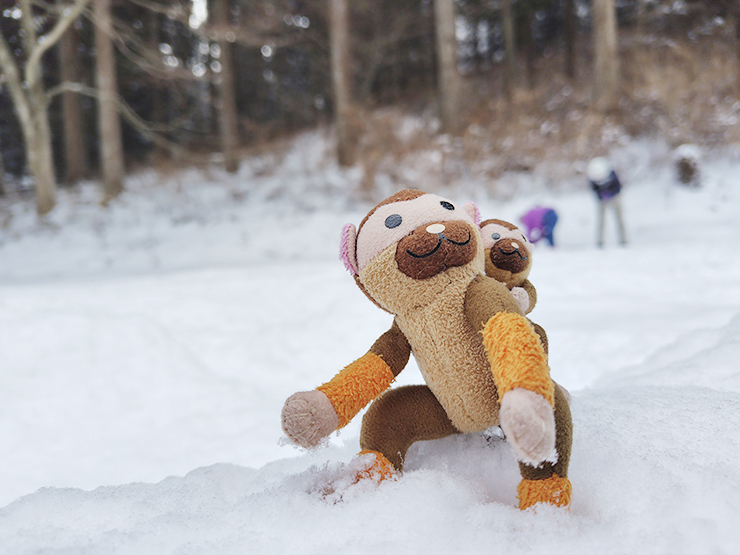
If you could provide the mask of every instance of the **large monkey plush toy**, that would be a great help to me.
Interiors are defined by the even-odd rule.
[[[505,284],[485,275],[484,248],[474,205],[461,206],[439,196],[407,189],[386,199],[370,211],[358,228],[348,224],[342,232],[341,257],[362,291],[378,306],[394,315],[394,323],[365,354],[315,390],[296,393],[287,399],[282,414],[282,428],[290,440],[304,447],[313,447],[334,431],[346,425],[368,402],[373,401],[364,416],[360,440],[362,454],[372,457],[372,466],[362,476],[391,477],[402,470],[407,449],[416,441],[439,439],[453,434],[481,432],[499,424],[519,461],[522,479],[517,489],[520,509],[542,502],[560,506],[570,505],[571,485],[567,477],[572,437],[571,413],[562,391],[553,383],[541,341]],[[427,384],[388,389],[391,383],[405,366],[412,352]]]

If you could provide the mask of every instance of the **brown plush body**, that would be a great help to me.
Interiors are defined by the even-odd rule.
[[[500,424],[521,463],[523,480],[518,489],[522,509],[540,501],[561,505],[569,504],[570,486],[567,476],[571,439],[570,415],[567,403],[550,378],[546,355],[539,337],[504,283],[485,276],[485,255],[480,231],[468,210],[439,197],[415,191],[402,191],[375,207],[355,232],[353,225],[345,228],[341,256],[363,291],[375,304],[395,315],[393,327],[376,341],[370,351],[313,392],[301,392],[289,398],[283,410],[283,430],[296,443],[310,447],[335,429],[346,424],[368,402],[375,399],[364,418],[360,441],[363,452],[374,454],[378,469],[402,468],[407,448],[416,441],[435,439],[458,433],[479,432]],[[427,385],[387,389],[413,353]]]

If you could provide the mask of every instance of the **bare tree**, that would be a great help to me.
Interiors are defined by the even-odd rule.
[[[575,79],[576,73],[575,47],[576,35],[576,16],[574,0],[564,0],[563,11],[564,9],[564,28],[565,50],[565,74],[571,81]]]
[[[104,203],[114,198],[123,190],[124,167],[120,117],[118,111],[118,96],[115,55],[112,39],[113,35],[111,9],[111,0],[94,0],[93,13],[95,22],[96,70],[96,77],[98,92],[98,122],[100,139],[102,178],[103,176]]]
[[[526,86],[530,89],[534,88],[535,80],[535,62],[536,54],[534,40],[535,40],[533,27],[534,21],[534,8],[530,2],[525,2],[523,6],[523,15],[521,19],[521,29],[520,33],[522,48],[524,52],[526,73]]]
[[[349,17],[347,0],[330,0],[330,26],[331,52],[331,70],[334,95],[335,117],[337,133],[337,151],[339,164],[343,166],[351,166],[356,162],[357,134],[353,124],[354,111],[352,105],[352,97],[351,49],[349,37]]]
[[[444,132],[457,133],[462,124],[459,112],[460,107],[461,79],[457,69],[457,44],[455,32],[455,11],[454,0],[434,0],[438,75],[438,89],[442,126]]]
[[[45,92],[42,79],[41,62],[43,55],[58,42],[67,28],[82,12],[91,0],[78,0],[57,6],[56,21],[49,31],[39,36],[37,28],[37,24],[31,0],[19,0],[17,8],[21,10],[21,24],[23,32],[23,56],[25,60],[25,67],[21,65],[15,57],[5,37],[0,33],[0,66],[12,98],[15,110],[21,125],[29,168],[35,180],[35,194],[37,211],[40,216],[47,213],[55,207],[57,186],[52,153],[51,134],[48,117],[48,97]],[[49,14],[53,14],[53,8],[49,7]]]
[[[599,109],[606,111],[616,108],[618,103],[620,82],[619,77],[619,63],[617,37],[616,14],[614,0],[594,0],[593,4],[594,62],[594,85],[595,99]]]
[[[219,29],[218,38],[218,43],[220,50],[220,70],[217,81],[219,94],[219,126],[225,169],[229,172],[236,172],[238,168],[237,148],[238,144],[238,119],[234,78],[232,42],[236,39],[229,34],[230,22],[230,2],[226,0],[217,0],[212,3],[213,9],[213,24]]]
[[[507,97],[511,98],[513,94],[513,90],[517,79],[517,64],[515,46],[515,35],[513,18],[511,0],[502,0],[501,4],[502,14],[502,21],[504,42],[505,60],[505,88]]]
[[[64,158],[65,162],[64,181],[68,183],[75,183],[84,177],[89,171],[85,147],[80,99],[79,95],[71,91],[63,92],[62,101],[62,113],[64,137]],[[62,82],[73,83],[79,80],[80,69],[78,52],[79,34],[72,24],[63,35],[59,43],[59,62]]]

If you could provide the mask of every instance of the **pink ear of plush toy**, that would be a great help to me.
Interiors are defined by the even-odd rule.
[[[358,271],[356,259],[356,227],[352,224],[346,224],[342,229],[340,245],[340,259],[343,263],[346,269],[353,275],[357,275]]]
[[[468,202],[463,205],[463,209],[468,213],[473,220],[475,224],[479,226],[481,222],[481,217],[480,212],[476,204],[472,202]]]

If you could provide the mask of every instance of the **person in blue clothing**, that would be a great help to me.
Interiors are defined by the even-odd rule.
[[[607,159],[603,157],[596,157],[591,160],[587,167],[587,174],[590,186],[597,196],[599,208],[597,230],[597,245],[600,249],[604,244],[604,233],[606,212],[609,208],[615,214],[620,244],[624,246],[627,242],[622,212],[621,199],[621,184],[616,173]]]

